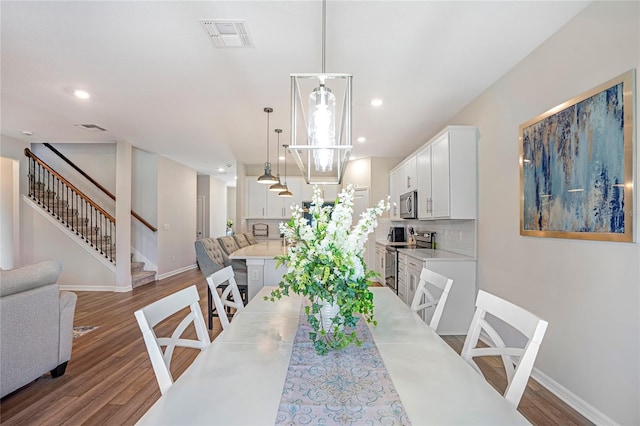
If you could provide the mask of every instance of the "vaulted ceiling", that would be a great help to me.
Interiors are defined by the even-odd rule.
[[[321,72],[321,1],[45,1],[1,1],[1,130],[4,135],[30,142],[66,143],[127,141],[139,148],[160,154],[198,170],[233,182],[236,163],[259,164],[265,161],[267,139],[265,105],[274,108],[271,118],[271,161],[275,163],[276,127],[284,129],[280,143],[288,142],[290,122],[290,73]],[[454,115],[580,11],[588,2],[550,1],[329,1],[327,5],[326,48],[326,72],[353,73],[353,157],[402,157],[428,140]],[[201,19],[244,20],[254,46],[249,48],[217,48],[200,23]],[[107,132],[90,132],[74,124],[100,125]],[[84,89],[92,96],[84,101],[73,96],[73,89]],[[369,105],[372,98],[384,99],[380,108]],[[354,142],[358,136],[366,136],[366,143]]]

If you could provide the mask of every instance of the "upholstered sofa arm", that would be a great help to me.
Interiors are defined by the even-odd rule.
[[[77,294],[70,292],[62,291],[59,298],[60,314],[60,330],[59,353],[59,364],[70,360],[71,356],[73,335],[73,322],[75,309],[77,301]]]

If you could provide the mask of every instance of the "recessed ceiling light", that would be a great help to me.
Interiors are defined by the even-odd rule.
[[[31,131],[25,130],[21,132],[23,136],[24,135],[27,136],[31,136],[34,134]]]
[[[366,138],[364,137],[358,137],[357,140],[357,142],[364,143],[366,140]]]
[[[74,95],[79,98],[82,99],[86,99],[90,98],[90,94],[87,92],[83,90],[77,89],[78,90],[74,90]]]
[[[220,167],[217,169],[219,173],[223,173],[227,170],[223,167]]]
[[[278,159],[282,161],[285,160],[285,156],[279,156]]]
[[[377,98],[370,100],[370,104],[373,106],[381,106],[383,104],[383,100],[378,98]]]

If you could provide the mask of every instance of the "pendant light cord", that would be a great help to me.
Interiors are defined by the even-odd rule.
[[[277,137],[278,149],[277,174],[278,178],[279,176],[279,148],[280,146],[279,141],[279,137],[282,129],[276,129]],[[279,131],[277,130],[281,130]]]
[[[269,164],[269,117],[270,113],[269,111],[265,111],[267,112],[267,150],[267,161]]]
[[[322,5],[322,72],[324,75],[325,71],[325,55],[326,33],[326,0],[323,0]]]
[[[285,187],[287,184],[287,149],[288,145],[283,145],[283,146],[285,149],[284,171],[285,181]]]

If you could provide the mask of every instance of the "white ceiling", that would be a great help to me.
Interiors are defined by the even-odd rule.
[[[280,143],[289,142],[290,73],[321,72],[321,1],[83,1],[1,1],[1,133],[28,142],[72,143],[124,140],[142,149],[166,156],[206,174],[218,175],[218,166],[233,165],[222,178],[232,182],[237,160],[246,164],[263,164],[266,156],[266,105],[275,108],[271,118],[271,162],[275,164],[276,126],[284,129]],[[353,73],[353,157],[403,157],[428,140],[453,116],[587,5],[576,1],[470,1],[327,1],[326,72]],[[248,49],[219,49],[209,40],[198,19],[244,19],[256,46]],[[77,123],[93,123],[109,130],[105,133],[90,133],[73,125]],[[78,87],[91,92],[91,98],[82,102],[71,94]],[[373,108],[368,102],[376,96],[384,99],[383,107]],[[363,135],[368,139],[362,145],[354,140]],[[21,134],[25,129],[34,133],[30,138]]]

